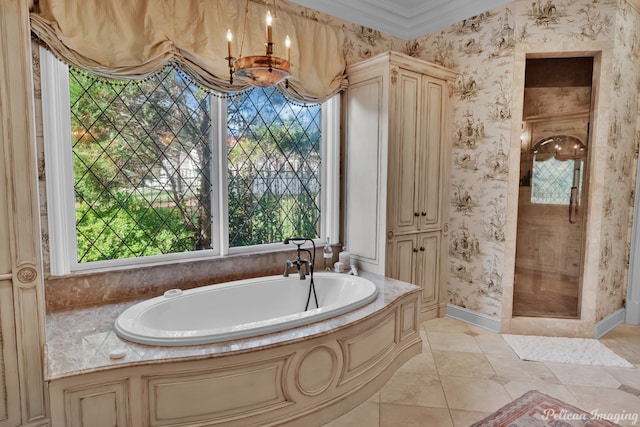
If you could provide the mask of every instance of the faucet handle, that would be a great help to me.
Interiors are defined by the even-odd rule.
[[[294,264],[294,262],[290,260],[286,260],[285,265],[283,276],[286,277],[290,276],[289,275],[289,268],[291,268]]]

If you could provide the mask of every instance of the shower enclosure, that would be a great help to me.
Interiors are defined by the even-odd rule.
[[[520,178],[513,309],[513,316],[579,318],[584,248],[584,213],[587,202],[590,105],[591,101],[593,58],[558,58],[528,59],[526,63],[524,105],[521,140]]]

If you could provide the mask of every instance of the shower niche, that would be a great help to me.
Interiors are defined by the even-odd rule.
[[[544,58],[528,59],[526,65],[524,103],[521,133],[520,177],[514,285],[513,316],[579,318],[585,235],[584,213],[587,203],[589,136],[593,64],[593,57],[573,58]]]

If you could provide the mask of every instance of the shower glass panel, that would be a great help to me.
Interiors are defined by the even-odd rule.
[[[588,164],[587,159],[591,88],[592,58],[554,58],[527,60],[521,151],[515,278],[514,285],[513,316],[579,318],[584,246],[584,213],[587,202]]]

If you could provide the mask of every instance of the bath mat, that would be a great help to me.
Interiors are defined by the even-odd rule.
[[[585,365],[592,365],[634,368],[634,366],[598,341],[594,339],[517,335],[503,334],[503,337],[521,359],[525,360],[556,363],[565,363]]]
[[[531,390],[479,422],[474,423],[471,427],[534,427],[557,426],[568,427],[572,426],[607,427],[621,427],[618,425],[611,420],[620,420],[631,413],[618,414],[600,413],[596,410],[591,414],[536,390]]]

